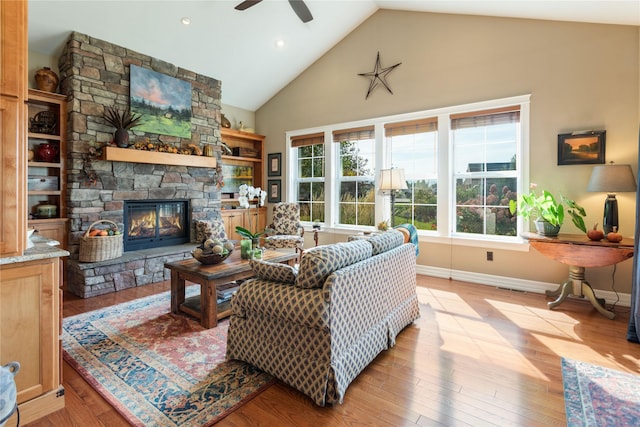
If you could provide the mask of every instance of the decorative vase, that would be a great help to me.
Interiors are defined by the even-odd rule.
[[[253,240],[251,239],[243,239],[240,241],[241,257],[243,259],[251,259],[253,254]]]
[[[554,225],[543,219],[539,218],[534,221],[537,233],[543,236],[552,237],[557,236],[560,230],[560,225]]]
[[[39,161],[46,162],[55,162],[58,154],[58,145],[51,143],[42,143],[37,147],[36,156]]]
[[[115,130],[114,136],[114,140],[117,146],[121,148],[126,148],[130,146],[129,141],[129,134],[127,129],[124,129],[120,128]]]
[[[55,92],[59,81],[57,74],[48,67],[44,67],[36,72],[35,77],[36,84],[38,89],[44,91],[51,92]]]

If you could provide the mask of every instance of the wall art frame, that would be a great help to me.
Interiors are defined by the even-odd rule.
[[[606,133],[605,129],[600,131],[586,131],[558,134],[558,157],[557,164],[560,165],[601,164],[605,164],[605,155]]]
[[[268,156],[268,176],[281,176],[282,153],[269,153]]]
[[[267,201],[270,203],[277,203],[281,202],[281,179],[271,179],[273,180],[268,180]]]

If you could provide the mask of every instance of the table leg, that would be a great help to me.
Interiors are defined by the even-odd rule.
[[[215,283],[214,281],[206,281],[201,286],[200,300],[201,306],[200,317],[201,315],[201,324],[203,327],[208,329],[217,326],[217,297]]]
[[[559,288],[553,291],[545,291],[546,295],[552,297],[559,297],[555,300],[547,304],[550,310],[562,303],[570,295],[589,300],[596,310],[606,317],[613,320],[615,313],[606,309],[604,299],[596,297],[592,287],[585,279],[585,268],[577,266],[570,266],[569,273],[569,279],[562,284]]]
[[[180,306],[185,300],[185,280],[180,277],[178,271],[171,270],[171,312],[177,314],[180,310]]]
[[[571,292],[573,288],[573,284],[571,279],[566,280],[557,290],[553,291],[546,291],[546,295],[553,297],[559,297],[557,299],[548,303],[549,310],[557,306],[563,302],[568,297]]]

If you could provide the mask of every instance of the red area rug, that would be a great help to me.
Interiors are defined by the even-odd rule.
[[[170,313],[170,293],[160,294],[67,318],[63,322],[63,353],[66,361],[134,426],[209,426],[218,421],[273,383],[272,377],[242,362],[225,360],[228,320],[221,321],[217,327],[206,330],[194,319]],[[193,294],[197,287],[189,287],[186,292]]]

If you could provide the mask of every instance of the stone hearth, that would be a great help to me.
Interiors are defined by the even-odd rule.
[[[165,280],[169,274],[161,267],[166,260],[180,259],[187,256],[193,245],[131,252],[113,260],[89,264],[78,262],[79,240],[91,224],[102,219],[113,221],[123,227],[124,200],[188,199],[191,207],[190,219],[220,218],[220,191],[215,185],[217,172],[215,168],[102,160],[103,146],[112,143],[114,128],[103,120],[104,107],[113,106],[121,109],[129,106],[129,71],[132,64],[190,82],[192,89],[191,139],[131,131],[131,142],[138,141],[169,144],[179,148],[192,144],[202,148],[207,144],[213,145],[215,156],[220,159],[220,113],[221,81],[201,75],[137,52],[74,31],[70,36],[59,60],[62,93],[69,95],[67,137],[67,216],[69,220],[69,250],[71,254],[67,263],[67,286],[74,294],[84,297],[96,295]]]

